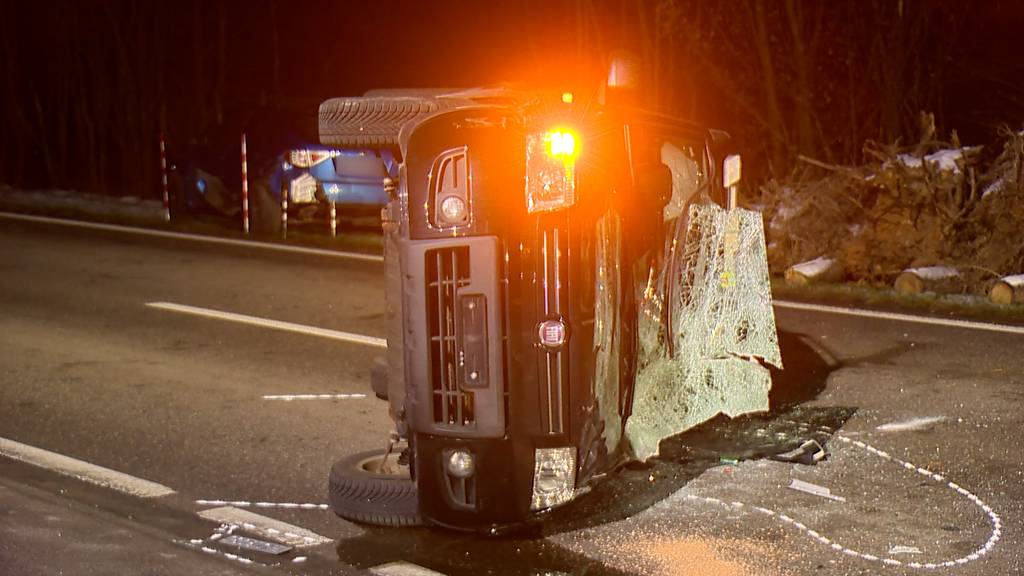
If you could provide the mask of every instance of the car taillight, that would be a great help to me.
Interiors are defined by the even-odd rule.
[[[337,155],[337,152],[333,151],[309,150],[294,150],[290,152],[288,158],[291,165],[301,168],[307,168],[329,159]]]
[[[526,166],[526,199],[528,211],[532,213],[559,210],[574,205],[576,189],[575,164],[579,151],[576,133],[568,129],[558,128],[541,133],[527,135]]]

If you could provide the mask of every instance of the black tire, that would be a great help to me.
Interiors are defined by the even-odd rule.
[[[356,98],[333,98],[322,103],[319,108],[319,131],[321,143],[329,145],[345,147],[394,146],[399,144],[398,139],[400,130],[405,123],[416,118],[423,117],[441,108],[441,104],[435,100],[405,97],[360,97]]]
[[[269,185],[264,179],[259,179],[254,182],[250,199],[250,224],[252,232],[263,235],[279,235],[281,231],[281,208],[280,199],[271,193]]]
[[[329,482],[329,503],[333,511],[344,519],[365,524],[396,527],[410,527],[423,525],[418,508],[418,497],[415,483],[408,475],[408,467],[404,473],[394,470],[390,473],[375,472],[372,468],[383,456],[383,450],[373,450],[352,455],[338,461],[332,466]],[[389,462],[395,463],[400,455],[396,452],[389,455]]]

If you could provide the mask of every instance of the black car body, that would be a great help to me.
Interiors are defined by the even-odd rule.
[[[387,394],[400,436],[407,438],[410,475],[418,494],[417,513],[428,523],[458,528],[485,529],[522,522],[573,499],[618,463],[635,456],[622,433],[631,412],[639,359],[638,322],[646,298],[663,283],[690,204],[723,202],[723,186],[715,182],[710,132],[694,125],[623,106],[571,103],[557,95],[480,90],[442,96],[380,97],[328,102],[321,109],[322,120],[341,110],[390,110],[397,130],[391,143],[401,158],[399,181],[385,213],[390,320]],[[326,144],[351,144],[340,129],[324,137]],[[359,136],[362,127],[352,125],[347,132]],[[658,336],[662,347],[671,336]]]

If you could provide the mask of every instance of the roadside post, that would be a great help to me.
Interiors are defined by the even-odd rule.
[[[163,132],[159,132],[160,165],[161,173],[163,210],[164,220],[169,222],[171,218],[169,199],[168,174],[167,171],[166,150],[165,137]]]
[[[287,238],[288,226],[288,197],[289,191],[288,186],[282,186],[281,193],[281,231],[283,240]]]
[[[337,218],[336,203],[332,200],[329,205],[330,221],[330,226],[331,238],[336,237],[337,227]]]
[[[247,173],[247,157],[246,136],[244,131],[241,135],[241,163],[242,209],[243,229],[245,234],[248,235],[250,231],[249,204],[248,196]]]

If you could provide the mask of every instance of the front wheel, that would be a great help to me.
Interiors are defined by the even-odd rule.
[[[329,482],[329,502],[332,509],[337,515],[351,521],[378,526],[409,527],[423,525],[418,508],[418,496],[415,482],[411,479],[408,466],[399,464],[399,454],[394,452],[385,458],[384,450],[373,450],[352,455],[338,461],[332,466]]]

